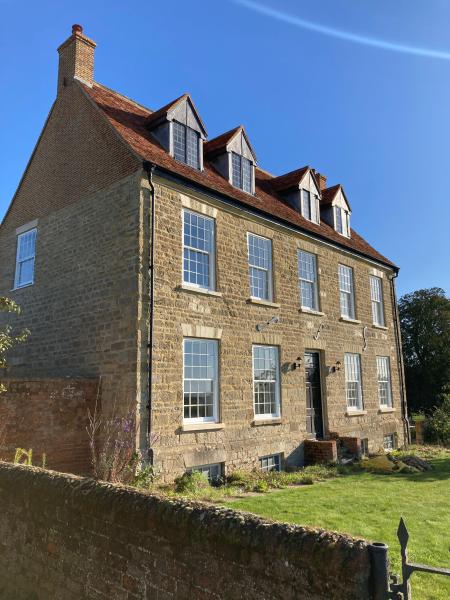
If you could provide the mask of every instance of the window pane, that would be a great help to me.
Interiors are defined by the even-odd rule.
[[[214,267],[213,253],[214,247],[214,220],[189,211],[183,211],[183,282],[190,283],[204,288],[211,289],[214,284],[211,271]]]
[[[317,274],[316,257],[314,254],[303,251],[299,251],[298,256],[298,267],[300,283],[301,307],[316,310],[318,309],[317,290]]]
[[[251,161],[245,158],[242,158],[242,176],[243,190],[249,193],[252,193],[252,166]]]
[[[178,160],[182,162],[186,162],[186,126],[173,120],[172,127],[173,125],[173,147],[174,157]]]
[[[217,341],[212,340],[184,339],[184,418],[188,420],[193,419],[208,421],[215,420],[216,416],[217,390]]]
[[[241,163],[242,159],[241,155],[240,155],[232,151],[232,183],[234,186],[242,189],[242,167]]]
[[[16,272],[15,283],[15,287],[18,287],[32,283],[34,278],[35,248],[37,233],[37,229],[33,229],[18,236],[17,243]]]
[[[220,482],[222,475],[222,465],[219,463],[216,464],[204,465],[193,467],[190,472],[199,472],[203,475],[208,479],[209,483],[216,483]]]
[[[309,220],[311,220],[311,197],[310,192],[306,190],[302,190],[302,215]]]
[[[377,360],[377,371],[378,383],[379,401],[381,406],[392,407],[391,379],[390,368],[390,362],[389,357],[384,357],[378,356],[376,360]]]
[[[354,301],[353,278],[353,269],[343,265],[339,265],[339,282],[340,296],[341,316],[353,319],[355,318]]]
[[[281,457],[280,453],[279,454],[267,456],[260,458],[260,469],[264,471],[280,471],[281,467]]]
[[[383,306],[382,285],[382,281],[380,277],[370,276],[370,287],[372,310],[373,320],[374,324],[384,326],[384,311]]]
[[[248,236],[248,249],[249,271],[251,296],[260,299],[271,300],[272,274],[272,244],[270,240],[250,234]]]
[[[198,169],[200,167],[199,160],[199,134],[191,128],[187,127],[187,153],[186,157],[187,161],[187,164]]]
[[[254,407],[255,415],[275,416],[279,414],[279,403],[278,358],[278,348],[270,346],[253,346],[253,362],[254,384]]]
[[[342,213],[342,209],[339,207],[335,207],[336,231],[342,234],[343,234],[343,228]]]
[[[347,405],[349,409],[362,409],[362,398],[361,377],[360,354],[345,354],[345,370],[346,392]]]

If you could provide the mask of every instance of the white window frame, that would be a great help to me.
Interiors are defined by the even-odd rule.
[[[17,234],[16,245],[16,262],[15,266],[14,289],[18,289],[29,286],[34,284],[35,274],[36,245],[37,239],[37,227],[33,227]],[[30,235],[34,235],[34,242],[33,240],[34,247],[33,254],[27,255],[26,257],[19,260],[20,253],[21,241]],[[32,274],[31,279],[20,283],[20,273],[22,264],[29,261],[32,261]]]
[[[382,278],[372,275],[369,276],[370,290],[371,302],[372,310],[373,324],[383,327],[385,326],[384,304],[383,291],[383,283]]]
[[[184,337],[182,346],[183,366],[183,400],[182,407],[183,423],[189,424],[218,422],[219,420],[219,356],[219,341],[215,339],[205,338]],[[213,414],[209,417],[185,417],[184,414],[185,407],[184,400],[186,389],[186,381],[208,381],[212,378],[186,378],[185,375],[186,366],[185,361],[185,346],[186,342],[204,342],[214,344],[215,350],[213,357],[214,359],[214,375],[212,388],[213,390]]]
[[[385,434],[383,437],[383,448],[385,452],[389,452],[396,449],[396,440],[395,433],[391,433],[389,434]]]
[[[210,484],[219,481],[223,478],[223,463],[214,463],[208,464],[195,466],[189,469],[189,473],[196,472],[200,472],[204,476],[205,476]]]
[[[187,209],[183,209],[182,214],[182,281],[185,286],[197,288],[215,292],[216,286],[216,275],[215,277],[216,263],[215,253],[216,239],[215,230],[216,226],[215,219],[198,212]],[[212,231],[211,246],[211,251],[201,250],[185,244],[185,237],[184,233],[185,217],[186,214],[194,215],[211,223],[212,224],[211,233]],[[209,259],[208,263],[209,267],[209,285],[207,286],[185,280],[185,270],[184,266],[185,254],[185,250],[205,255],[208,255]]]
[[[259,458],[259,466],[261,471],[266,472],[280,472],[282,464],[282,456],[280,452],[275,454],[263,456]]]
[[[318,276],[317,260],[317,256],[316,254],[299,249],[297,253],[298,263],[299,290],[300,296],[300,305],[303,310],[314,312],[318,312],[319,310]],[[312,257],[313,269],[313,279],[302,278],[301,273],[301,269],[302,255],[307,255]],[[307,306],[303,303],[302,290],[302,281],[312,287],[312,298],[313,306],[311,307]]]
[[[252,344],[252,367],[253,389],[253,402],[254,420],[267,420],[281,417],[280,416],[280,360],[279,350],[278,346],[259,344]],[[275,350],[275,372],[276,380],[258,380],[258,382],[269,383],[275,383],[275,404],[276,410],[272,413],[265,413],[257,414],[255,408],[256,405],[255,400],[256,389],[255,370],[255,348],[266,348]]]
[[[361,358],[360,354],[354,353],[345,353],[344,358],[345,384],[347,411],[363,411],[363,406],[362,378],[361,369]],[[356,405],[353,404],[353,399],[350,395],[350,390],[357,392]]]
[[[345,209],[338,206],[334,206],[333,215],[334,213],[334,227],[335,231],[344,236],[348,238],[350,237],[350,217],[349,212]],[[340,228],[337,226],[340,221]],[[338,214],[340,218],[339,222],[338,216]]]
[[[201,170],[201,138],[199,133],[194,129],[185,124],[175,120],[172,123],[171,131],[172,133],[172,153],[175,160],[184,164],[198,170]],[[182,127],[184,132],[184,156],[183,158],[176,156],[175,149],[175,134],[176,126]],[[197,164],[192,164],[188,158],[189,154],[188,143],[189,145],[188,139],[189,135],[194,136],[197,142]]]
[[[392,390],[391,373],[390,358],[387,356],[376,356],[377,372],[378,392],[379,404],[381,408],[392,408],[393,404],[392,397]],[[383,395],[382,390],[387,392],[386,394],[387,402],[382,401],[382,397]]]
[[[230,156],[231,182],[233,186],[247,193],[252,194],[254,193],[254,166],[252,160],[235,151],[231,151]],[[244,168],[245,160],[248,163],[250,171],[250,189],[245,189],[245,185]],[[239,158],[239,173],[240,182],[236,181],[234,177],[233,158],[235,156]]]
[[[247,249],[248,263],[249,275],[250,297],[258,300],[273,301],[273,244],[271,239],[248,232],[247,235]],[[252,265],[250,261],[250,238],[257,238],[269,243],[270,250],[269,255],[269,266],[267,269],[262,267]],[[267,273],[266,274],[267,280],[267,297],[253,296],[251,270],[253,269]]]
[[[301,188],[300,192],[301,206],[301,213],[304,218],[316,224],[320,224],[320,217],[319,200],[318,196],[309,190]],[[307,210],[305,209],[307,204]],[[307,213],[307,212],[309,212],[309,217]]]
[[[353,268],[347,265],[339,264],[338,267],[339,291],[340,297],[340,312],[343,319],[355,320],[356,318],[355,298],[354,277],[354,273]],[[348,288],[345,278],[348,278],[350,285],[350,291]],[[349,309],[348,314],[346,314],[345,309],[347,305]],[[347,300],[344,302],[344,295]]]

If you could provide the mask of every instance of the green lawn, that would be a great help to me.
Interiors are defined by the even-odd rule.
[[[450,451],[431,460],[435,470],[423,473],[386,475],[366,473],[355,473],[310,486],[293,487],[269,493],[244,497],[233,500],[229,499],[224,503],[229,507],[254,513],[272,519],[344,532],[373,541],[381,541],[389,544],[391,561],[394,572],[400,573],[400,555],[396,532],[400,516],[404,516],[410,535],[408,547],[411,560],[437,566],[450,567]],[[413,600],[450,600],[450,577],[422,574],[412,574]]]

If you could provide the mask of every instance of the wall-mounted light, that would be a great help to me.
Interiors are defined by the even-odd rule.
[[[335,365],[328,367],[327,368],[328,374],[331,374],[341,370],[341,363],[338,359],[338,361],[336,361]]]
[[[336,361],[335,370],[338,371],[341,369],[341,363],[338,359],[338,361]]]
[[[302,360],[301,357],[297,357],[295,361],[291,364],[291,369],[294,370],[295,370],[301,367]]]

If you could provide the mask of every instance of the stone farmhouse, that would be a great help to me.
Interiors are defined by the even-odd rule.
[[[167,480],[189,469],[200,469],[211,478],[238,468],[278,469],[303,463],[306,458],[334,458],[337,438],[344,446],[365,452],[402,445],[408,435],[395,285],[398,267],[372,247],[351,226],[351,205],[341,184],[328,186],[326,177],[309,165],[278,176],[259,167],[256,154],[243,125],[211,139],[191,97],[186,93],[155,112],[94,81],[94,42],[75,24],[69,38],[59,47],[58,94],[0,229],[0,294],[13,298],[23,309],[16,323],[31,328],[32,336],[12,356],[10,377],[43,381],[57,378],[100,380],[102,411],[131,410],[135,416],[135,444]],[[64,416],[68,433],[71,426],[71,413]]]

